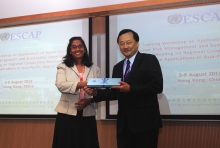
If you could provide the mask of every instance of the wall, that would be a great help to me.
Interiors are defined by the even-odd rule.
[[[220,123],[215,121],[163,121],[164,128],[160,129],[159,138],[158,148],[220,148]],[[0,147],[3,148],[50,148],[52,143],[54,123],[56,121],[53,119],[0,119]],[[104,121],[97,121],[99,141],[100,143],[100,148],[116,148],[116,139],[115,120],[108,120]]]

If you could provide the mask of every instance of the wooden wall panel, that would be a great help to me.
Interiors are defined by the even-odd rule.
[[[47,120],[41,119],[1,119],[0,122],[0,147],[3,148],[50,148],[51,146],[53,134],[54,124],[54,119]]]
[[[220,122],[218,121],[168,121],[170,122],[165,121],[163,122],[164,126],[160,131],[159,140],[159,144],[158,148],[220,148]]]
[[[98,34],[105,33],[105,29],[106,31],[105,26],[105,17],[96,17],[92,19],[92,25],[93,23],[92,28],[92,33],[94,34]]]
[[[216,121],[163,121],[164,128],[160,129],[159,137],[158,148],[220,148],[220,122]],[[55,119],[0,119],[0,147],[3,148],[51,148]],[[97,121],[98,133],[99,138],[100,148],[117,148],[116,139],[116,120],[105,120],[103,121]]]
[[[115,148],[117,147],[116,138],[116,120],[104,120],[100,121],[97,121],[98,132],[98,136],[99,140],[100,148]]]

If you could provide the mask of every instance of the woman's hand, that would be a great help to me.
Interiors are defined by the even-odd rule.
[[[79,99],[77,103],[75,103],[75,108],[78,110],[82,110],[86,107],[91,103],[93,102],[92,98],[87,98],[89,99],[86,98],[82,98],[84,99]]]
[[[80,81],[82,82],[78,82],[77,87],[78,88],[80,89],[83,88],[87,86],[87,82],[85,81]]]

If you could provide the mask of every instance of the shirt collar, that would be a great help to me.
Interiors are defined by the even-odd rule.
[[[137,54],[137,52],[129,59],[125,58],[124,64],[125,63],[126,65],[127,60],[129,60],[131,64],[132,65]]]

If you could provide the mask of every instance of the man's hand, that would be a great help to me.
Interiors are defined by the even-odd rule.
[[[76,103],[75,104],[75,108],[78,110],[82,110],[91,103],[92,100],[89,98],[90,99],[83,98],[85,99],[78,99],[80,100]]]
[[[97,89],[95,87],[94,89],[90,88],[89,88],[85,86],[83,89],[87,92],[86,93],[92,96],[96,95],[97,93]]]
[[[112,86],[111,88],[115,89],[119,89],[120,93],[121,92],[127,93],[130,92],[130,85],[128,83],[121,81],[119,82],[120,86]]]

